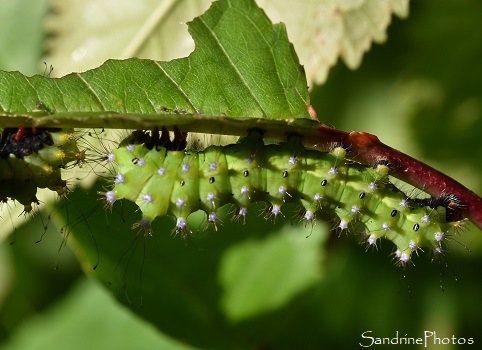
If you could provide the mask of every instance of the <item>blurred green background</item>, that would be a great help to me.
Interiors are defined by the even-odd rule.
[[[420,338],[424,331],[436,331],[439,337],[475,337],[476,344],[481,341],[482,315],[477,303],[482,291],[481,232],[469,224],[450,243],[445,261],[432,264],[426,253],[415,259],[416,266],[405,269],[394,267],[389,256],[393,248],[385,241],[376,252],[367,251],[352,238],[329,235],[329,224],[318,223],[314,228],[302,227],[289,218],[274,225],[254,216],[243,226],[231,223],[229,211],[222,231],[213,233],[203,232],[187,240],[171,237],[172,219],[159,220],[153,237],[135,239],[135,231],[130,231],[135,209],[127,205],[115,208],[111,215],[97,209],[97,190],[102,190],[101,183],[95,188],[76,191],[56,209],[48,209],[22,227],[3,219],[1,230],[16,227],[13,235],[0,245],[0,349],[103,349],[109,347],[121,349],[243,348],[264,349],[359,347],[362,332],[372,330],[374,336],[393,337],[397,333]],[[482,43],[480,39],[482,3],[476,0],[444,2],[427,0],[412,2],[408,20],[395,19],[388,32],[388,43],[371,48],[358,71],[350,71],[341,62],[332,70],[326,84],[312,89],[312,102],[321,120],[342,130],[362,130],[376,134],[384,142],[430,164],[450,175],[482,195],[482,146],[479,135],[482,131]],[[48,1],[3,1],[0,10],[0,70],[20,70],[23,74],[41,73],[45,37],[43,19],[48,10]],[[61,247],[63,234],[71,230],[69,241],[91,278],[86,277],[69,247]],[[78,226],[61,231],[64,222],[72,222],[77,217]],[[98,258],[100,267],[91,271]],[[451,345],[443,349],[457,349],[462,347]]]

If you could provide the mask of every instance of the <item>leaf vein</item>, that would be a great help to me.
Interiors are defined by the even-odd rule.
[[[83,78],[81,74],[77,73],[75,73],[77,77],[81,78],[80,79],[91,92],[98,102],[104,111],[108,111],[106,107],[97,93],[87,81]]]
[[[200,113],[199,112],[198,108],[194,105],[193,101],[190,99],[188,95],[180,85],[179,83],[174,80],[162,66],[159,62],[156,61],[155,63],[165,76],[175,85],[178,90],[196,113]]]
[[[37,101],[40,101],[40,97],[37,90],[33,84],[31,82],[29,78],[28,80],[26,76],[23,76],[24,79],[33,90],[37,96]],[[30,109],[24,104],[25,109],[28,110]]]
[[[214,31],[207,24],[202,17],[199,17],[200,22],[206,27],[216,42],[223,53],[226,59],[228,60],[229,64],[240,79],[242,83],[247,89],[249,93],[265,117],[269,117],[266,111],[250,87],[245,78],[237,68],[231,58],[228,54]]]

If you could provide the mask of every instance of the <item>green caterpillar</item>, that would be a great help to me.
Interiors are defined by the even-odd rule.
[[[119,147],[106,157],[118,167],[113,189],[105,192],[105,201],[111,206],[116,200],[125,199],[137,203],[144,218],[136,225],[147,228],[157,216],[172,215],[176,218],[176,232],[189,230],[186,219],[191,213],[200,209],[207,213],[207,223],[217,225],[219,208],[229,203],[237,206],[237,215],[244,219],[252,202],[261,201],[269,203],[267,214],[276,217],[282,215],[284,203],[298,203],[302,208],[302,220],[313,222],[318,215],[337,217],[337,229],[348,232],[358,225],[364,225],[362,236],[367,245],[375,246],[380,238],[388,239],[396,245],[396,258],[401,265],[409,262],[413,252],[425,247],[431,249],[436,256],[443,253],[442,244],[454,223],[449,221],[447,200],[422,201],[410,198],[388,181],[389,165],[382,161],[371,168],[345,160],[346,151],[341,145],[335,145],[329,153],[306,149],[302,144],[300,135],[291,135],[286,143],[264,145],[261,132],[254,130],[236,144],[225,146],[211,146],[200,152],[183,150],[185,144],[176,137],[173,142],[153,131],[152,136],[145,132],[137,131],[120,143]]]
[[[47,188],[62,195],[67,192],[67,182],[61,178],[61,170],[67,163],[80,160],[82,152],[78,149],[76,140],[72,135],[72,130],[64,130],[56,128],[21,128],[7,128],[2,131],[0,142],[0,201],[5,202],[9,200],[15,200],[24,205],[24,211],[28,214],[32,209],[32,203],[39,203],[36,196],[38,188]]]

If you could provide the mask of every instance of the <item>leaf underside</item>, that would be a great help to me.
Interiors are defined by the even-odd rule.
[[[209,11],[189,23],[189,29],[196,43],[196,49],[189,57],[166,62],[136,59],[121,60],[109,60],[100,67],[83,73],[73,73],[61,78],[49,78],[41,76],[26,77],[18,72],[0,72],[0,107],[3,111],[0,122],[5,126],[16,122],[12,117],[22,115],[23,119],[33,118],[54,120],[60,126],[79,115],[89,116],[92,126],[106,127],[102,121],[96,121],[96,115],[108,113],[119,113],[137,116],[142,129],[142,115],[162,115],[166,118],[182,119],[184,115],[262,118],[309,118],[307,107],[309,100],[304,72],[287,37],[285,28],[283,24],[272,25],[262,10],[257,7],[253,1],[221,1],[213,4]],[[123,126],[113,122],[108,127],[115,128]]]

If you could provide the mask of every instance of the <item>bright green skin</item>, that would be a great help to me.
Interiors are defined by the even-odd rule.
[[[60,194],[64,194],[67,190],[66,181],[61,178],[61,167],[78,160],[79,152],[75,138],[71,137],[73,131],[69,129],[63,131],[50,133],[53,141],[53,145],[44,144],[44,147],[37,153],[34,152],[22,159],[16,158],[13,154],[6,158],[0,158],[0,201],[15,200],[24,205],[25,212],[32,211],[32,203],[38,203],[36,196],[37,188],[47,188]]]
[[[201,152],[168,151],[164,148],[148,150],[142,143],[126,147],[125,143],[113,152],[119,173],[124,175],[124,183],[116,183],[111,193],[115,193],[114,200],[125,198],[138,204],[143,214],[143,221],[149,223],[159,216],[172,215],[177,218],[176,231],[186,230],[185,221],[189,214],[200,209],[208,213],[208,222],[215,225],[217,218],[209,216],[228,203],[238,206],[239,215],[244,217],[250,204],[257,201],[264,201],[270,205],[269,214],[275,217],[281,214],[283,203],[297,203],[304,208],[303,220],[312,221],[318,215],[329,215],[338,217],[338,230],[350,232],[354,222],[362,223],[366,227],[362,237],[371,245],[375,245],[378,239],[382,237],[391,240],[397,247],[396,254],[401,264],[408,262],[413,251],[426,246],[440,253],[443,237],[454,224],[445,222],[445,214],[427,207],[414,209],[419,206],[387,180],[388,167],[380,166],[377,170],[343,160],[344,150],[325,153],[306,149],[295,141],[280,145],[265,145],[260,137],[248,136],[236,144],[223,147],[211,146]],[[145,161],[145,165],[139,166],[140,157]],[[159,167],[164,169],[163,176],[158,173]],[[146,201],[145,194],[152,196]],[[402,206],[404,200],[408,205]],[[135,148],[131,152],[128,147]]]

